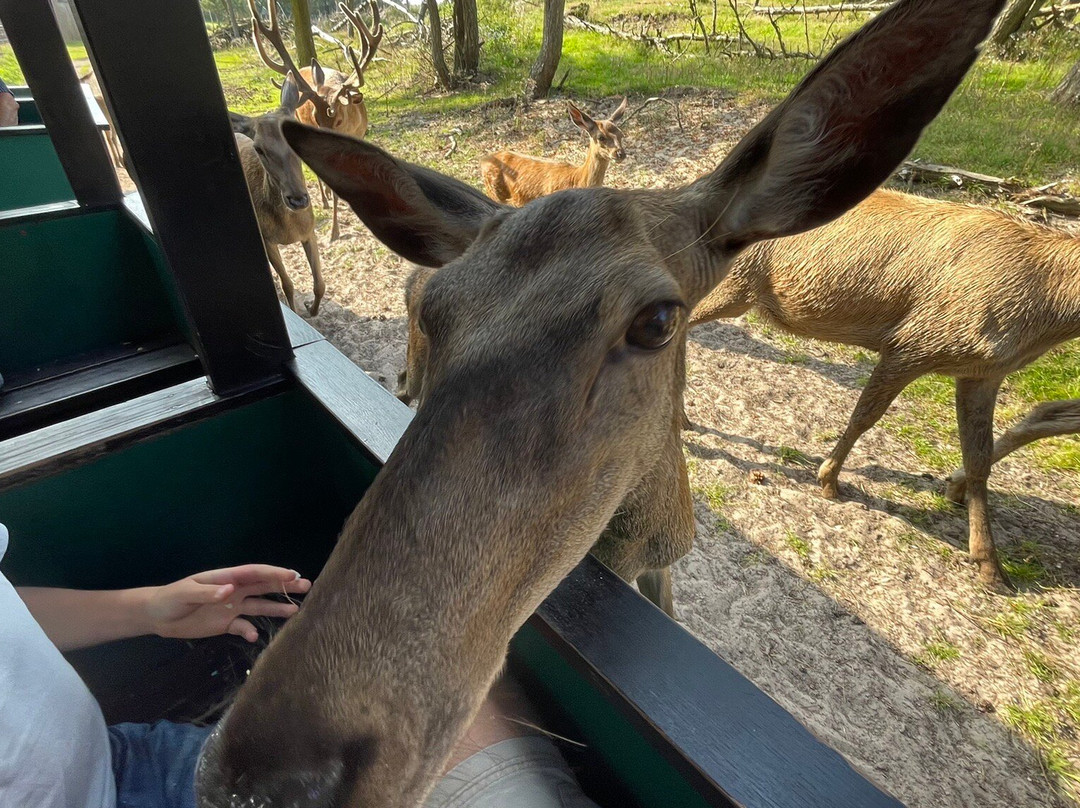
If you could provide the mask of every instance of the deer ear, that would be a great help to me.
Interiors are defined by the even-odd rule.
[[[357,215],[386,246],[406,259],[425,266],[439,267],[457,258],[474,240],[484,223],[494,215],[509,208],[494,202],[464,183],[435,171],[398,160],[372,144],[285,119],[282,123],[282,132],[290,146],[309,167],[340,196],[348,202]]]
[[[228,112],[231,128],[234,133],[241,134],[253,139],[254,133],[253,118],[230,111]]]
[[[705,226],[704,241],[728,251],[757,240],[794,234],[824,224],[857,204],[883,182],[913,147],[924,127],[935,117],[976,58],[979,47],[1005,0],[901,0],[848,38],[811,71],[798,87],[739,143],[717,169],[686,190]]]
[[[280,107],[292,115],[300,104],[300,93],[293,73],[290,70],[282,84],[280,95]]]
[[[609,121],[614,122],[618,122],[623,116],[627,110],[628,106],[628,100],[625,96],[618,108],[609,116]]]
[[[597,126],[594,120],[571,102],[567,102],[570,117],[573,123],[591,136],[593,132],[597,130]]]
[[[315,58],[312,58],[311,63],[311,70],[312,78],[315,83],[316,87],[325,84],[325,77],[324,70]]]

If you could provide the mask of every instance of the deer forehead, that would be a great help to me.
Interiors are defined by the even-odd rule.
[[[609,189],[577,189],[544,197],[519,210],[501,215],[488,225],[466,253],[436,273],[423,291],[419,312],[426,323],[485,322],[505,316],[539,323],[551,316],[563,319],[570,312],[597,322],[619,320],[636,313],[638,307],[660,300],[680,299],[680,288],[664,267],[663,255],[649,239],[643,212],[623,194]]]

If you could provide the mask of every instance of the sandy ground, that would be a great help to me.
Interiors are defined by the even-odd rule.
[[[897,428],[873,428],[857,445],[842,476],[846,500],[830,503],[819,496],[812,471],[843,427],[873,360],[854,361],[851,350],[801,341],[793,361],[791,340],[742,320],[709,324],[690,335],[687,403],[695,429],[684,434],[699,523],[696,547],[674,570],[677,611],[683,624],[879,784],[910,806],[954,808],[1076,805],[1055,789],[1033,749],[1004,721],[1008,708],[1060,697],[1063,682],[1080,678],[1076,639],[1080,634],[1080,485],[1075,474],[1041,468],[1027,452],[1004,461],[994,473],[994,529],[1000,546],[1036,540],[1054,585],[1009,599],[983,594],[965,557],[966,521],[963,510],[939,505],[943,469],[927,469]],[[341,240],[322,247],[328,294],[314,325],[375,379],[392,389],[404,357],[405,336],[402,286],[412,267],[385,251],[347,211]],[[626,127],[632,158],[609,171],[609,185],[642,187],[679,184],[709,170],[763,111],[735,107],[722,92],[684,94],[679,100],[683,132],[666,104],[652,104]],[[584,143],[565,119],[561,102],[521,110],[497,108],[435,120],[404,119],[374,135],[400,155],[477,183],[476,156],[499,147],[529,148],[579,158]],[[298,247],[284,251],[298,289],[310,295],[310,277]],[[901,400],[883,423],[900,424],[920,405]],[[1050,661],[1058,675],[1040,678],[1032,673],[1032,653]],[[1080,741],[1062,724],[1067,753],[1077,758]],[[648,155],[633,140],[642,131],[651,131]],[[943,643],[957,651],[940,659],[927,651]]]

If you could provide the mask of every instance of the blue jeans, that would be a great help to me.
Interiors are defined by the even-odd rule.
[[[194,785],[195,769],[203,744],[214,728],[160,721],[153,724],[120,723],[108,727],[112,756],[112,763],[117,785],[117,808],[195,808]]]

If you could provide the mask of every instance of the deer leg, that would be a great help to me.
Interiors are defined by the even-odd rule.
[[[730,273],[723,281],[695,306],[690,319],[690,327],[721,318],[733,318],[743,315],[753,306],[754,298],[752,292],[740,278]]]
[[[325,292],[325,283],[322,276],[320,259],[316,235],[313,228],[309,238],[301,243],[312,271],[314,290],[314,298],[312,303],[305,305],[311,317],[317,316],[322,298]]]
[[[963,461],[967,478],[969,534],[969,555],[978,564],[980,581],[988,588],[1000,592],[1007,592],[1011,589],[1007,577],[1000,565],[992,537],[989,515],[987,481],[992,464],[993,448],[993,414],[1001,379],[957,379],[956,404]]]
[[[284,267],[278,246],[264,241],[265,249],[271,265],[278,275],[281,283],[283,293],[290,308],[294,311],[296,310],[294,296],[294,287]]]
[[[637,577],[638,589],[643,595],[660,608],[674,620],[676,616],[674,611],[670,568],[666,567],[662,569],[646,571]]]
[[[330,240],[335,242],[339,237],[338,208],[338,197],[336,192],[331,191],[332,209],[332,227],[330,236]]]
[[[1020,448],[1036,440],[1065,434],[1080,433],[1080,399],[1046,402],[1037,406],[1020,422],[1005,432],[994,444],[992,459],[993,464]],[[946,486],[946,497],[959,504],[963,504],[966,492],[966,475],[964,469],[958,469],[951,476]]]
[[[923,374],[923,368],[913,368],[884,353],[861,394],[847,426],[827,460],[819,467],[817,478],[822,487],[822,493],[827,499],[839,498],[838,477],[847,456],[859,437],[879,420],[900,392],[911,382]]]

